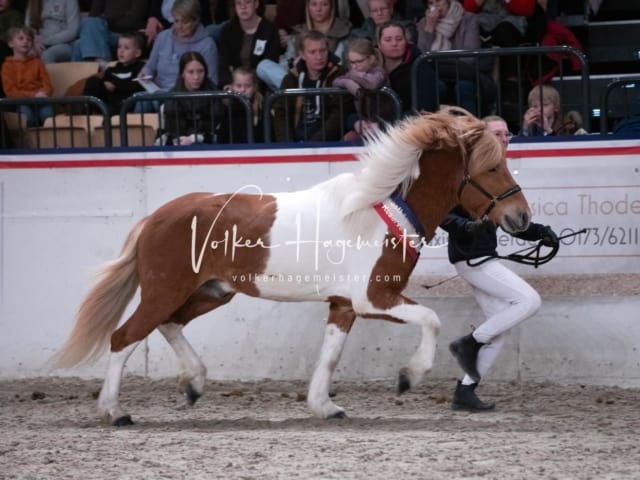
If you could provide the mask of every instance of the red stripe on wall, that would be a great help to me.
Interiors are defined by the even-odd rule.
[[[345,152],[338,153],[298,154],[264,156],[259,154],[239,156],[218,156],[180,157],[180,152],[171,152],[171,156],[145,158],[146,152],[142,152],[137,159],[133,153],[130,157],[114,158],[92,158],[92,153],[87,153],[85,159],[57,160],[51,158],[64,158],[64,154],[53,154],[46,160],[20,160],[25,157],[39,157],[39,155],[26,155],[22,157],[16,154],[15,159],[7,160],[0,157],[0,169],[49,169],[82,168],[167,166],[202,165],[259,164],[301,163],[318,162],[342,162],[353,161],[357,160],[357,154]],[[509,150],[507,157],[512,159],[527,158],[569,157],[590,156],[625,155],[640,155],[640,145],[633,146],[613,146],[574,148],[556,148]],[[105,156],[104,152],[96,155]]]
[[[636,155],[640,154],[640,146],[624,146],[620,147],[600,147],[578,148],[563,149],[559,148],[532,149],[524,150],[509,150],[506,158],[517,159],[515,158],[565,157],[588,156],[623,155]]]
[[[357,157],[352,153],[337,153],[333,154],[312,154],[294,155],[256,156],[188,157],[152,158],[91,159],[65,160],[17,160],[13,161],[0,160],[0,169],[40,169],[63,168],[130,167],[159,166],[208,165],[249,164],[268,164],[322,162],[338,162],[355,161]],[[88,152],[87,157],[92,157]]]

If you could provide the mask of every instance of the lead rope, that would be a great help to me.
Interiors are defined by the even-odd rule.
[[[480,260],[472,263],[471,260],[467,260],[467,264],[473,268],[495,258],[500,259],[507,260],[526,265],[532,265],[536,269],[540,265],[547,263],[553,259],[559,250],[560,240],[588,232],[586,228],[558,237],[558,245],[551,248],[550,252],[543,256],[540,253],[543,245],[541,240],[535,245],[516,251],[504,256],[498,254],[484,257]],[[422,287],[428,289],[434,288],[450,281],[459,276],[457,274],[431,285],[423,284]]]

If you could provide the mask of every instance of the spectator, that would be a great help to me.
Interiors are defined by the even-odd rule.
[[[80,10],[77,0],[29,0],[26,16],[26,24],[37,32],[34,42],[34,52],[45,63],[65,62],[71,60],[74,41],[78,35],[80,22]]]
[[[527,99],[528,107],[524,114],[519,135],[524,136],[574,135],[587,134],[586,130],[582,126],[582,116],[577,112],[572,110],[566,113],[563,118],[561,111],[561,100],[559,92],[553,87],[549,85],[538,85],[529,92]]]
[[[118,41],[117,56],[118,61],[115,66],[107,68],[102,76],[93,76],[87,79],[83,94],[99,98],[105,102],[111,115],[119,113],[122,102],[133,94],[144,90],[140,83],[136,80],[145,63],[140,60],[144,47],[144,36],[140,31],[121,34]]]
[[[432,111],[437,110],[442,103],[459,105],[475,115],[480,115],[479,98],[483,99],[485,105],[490,105],[495,97],[495,86],[490,76],[492,63],[478,65],[478,72],[472,58],[462,58],[456,64],[452,62],[438,61],[437,66],[439,75],[437,79],[432,63],[423,62],[423,70],[429,77],[427,85],[437,86],[437,96],[435,88],[428,88],[428,94],[432,97],[429,103]],[[457,0],[428,0],[425,15],[417,24],[418,38],[418,46],[421,51],[476,50],[482,46],[475,15],[465,11]],[[481,86],[479,95],[477,84]]]
[[[149,20],[145,31],[148,41],[152,44],[159,33],[163,30],[171,27],[174,21],[173,14],[171,13],[175,0],[151,0]],[[201,16],[201,23],[206,27],[212,23],[211,10],[208,0],[199,0]]]
[[[276,141],[304,141],[339,140],[343,133],[341,127],[343,120],[338,98],[331,96],[322,99],[318,96],[304,96],[297,99],[295,107],[291,107],[291,101],[278,101],[274,107],[274,123]],[[297,42],[297,48],[300,58],[283,80],[282,89],[303,88],[322,88],[332,86],[334,79],[346,72],[338,64],[338,58],[330,53],[327,37],[321,32],[310,30],[299,34]],[[287,123],[287,119],[293,119],[293,123]]]
[[[294,34],[297,36],[306,31],[314,30],[323,33],[326,37],[328,42],[329,52],[333,53],[338,59],[341,62],[344,53],[345,41],[350,33],[351,25],[348,21],[337,16],[336,9],[335,0],[306,0],[305,7],[305,15],[306,19],[305,23],[294,26]],[[288,59],[294,58],[296,53],[295,48],[297,41],[290,39],[286,55]]]
[[[214,122],[216,109],[216,105],[212,99],[203,98],[170,100],[165,103],[164,116],[164,132],[161,138],[161,145],[190,145],[200,143],[213,143],[215,130]],[[214,90],[215,87],[210,79],[207,63],[201,53],[193,51],[182,54],[179,61],[179,74],[172,91],[179,92],[204,92]]]
[[[433,79],[429,79],[424,67],[425,62],[418,68],[415,81],[422,87],[417,89],[416,105],[412,105],[412,85],[414,81],[412,71],[413,63],[421,54],[417,46],[408,42],[405,27],[400,21],[392,20],[380,26],[377,33],[378,43],[378,48],[382,56],[382,63],[389,77],[390,88],[400,97],[404,114],[409,114],[418,111],[434,111],[438,108],[433,103],[433,96],[431,91],[434,87]]]
[[[528,107],[524,114],[522,122],[522,126],[519,133],[520,136],[542,136],[553,135],[555,131],[561,126],[560,113],[560,96],[557,90],[551,86],[541,85],[533,88],[529,93],[527,99]]]
[[[88,17],[81,21],[80,26],[79,38],[74,42],[72,56],[73,61],[95,60],[100,64],[102,69],[106,68],[106,64],[112,57],[112,52],[116,50],[119,34],[136,30],[144,31],[148,22],[148,16],[150,4],[148,0],[93,0]]]
[[[258,88],[258,78],[255,72],[251,68],[240,66],[233,70],[231,83],[225,86],[225,90],[237,93],[247,98],[252,108],[252,127],[254,142],[261,142],[263,138],[262,111],[263,97]],[[244,107],[241,106],[238,101],[225,101],[226,111],[218,131],[217,143],[247,143],[248,139],[246,131],[246,115]]]
[[[225,86],[231,83],[231,72],[237,67],[242,66],[256,69],[262,60],[270,60],[276,67],[281,51],[279,36],[276,26],[271,22],[259,16],[257,12],[259,0],[235,0],[236,16],[223,27],[220,38],[222,45],[235,46],[236,48],[225,48],[220,50],[219,55],[218,72],[220,84]],[[278,87],[285,73],[284,71],[276,82]]]
[[[13,56],[6,58],[1,69],[2,82],[7,98],[35,98],[49,97],[54,91],[44,64],[40,58],[32,56],[31,52],[33,47],[34,33],[31,28],[23,26],[21,27],[12,27],[8,33],[8,43],[13,52]],[[31,127],[41,125],[45,119],[53,116],[53,108],[49,103],[42,105],[18,105],[18,112],[25,115],[27,126]]]
[[[352,30],[350,36],[357,38],[369,38],[377,47],[377,38],[376,31],[379,26],[391,20],[403,21],[399,14],[395,13],[393,9],[393,0],[369,0],[368,4],[369,8],[369,15],[364,21],[361,27],[356,29]],[[414,42],[416,37],[416,31],[415,23],[411,22],[403,22],[410,42]]]
[[[4,59],[12,55],[13,53],[7,42],[7,34],[10,28],[24,26],[24,15],[17,9],[13,8],[11,0],[0,0],[0,66],[4,61]],[[4,95],[0,87],[0,94]]]
[[[199,52],[207,65],[208,79],[207,85],[211,85],[215,89],[218,84],[217,66],[218,62],[218,52],[214,41],[209,37],[200,21],[200,9],[198,0],[176,0],[172,8],[172,13],[174,20],[172,28],[161,32],[157,37],[146,65],[141,72],[141,76],[151,77],[161,90],[168,90],[174,86],[177,78],[181,73],[179,64],[181,56],[188,52]]]
[[[388,81],[387,72],[380,64],[378,54],[371,41],[365,38],[358,38],[351,41],[348,46],[347,57],[349,65],[349,71],[343,75],[336,78],[333,82],[333,86],[345,88],[356,98],[356,113],[350,115],[347,121],[347,126],[351,131],[346,134],[346,139],[354,139],[370,130],[378,128],[377,117],[382,116],[370,102],[365,104],[365,100],[372,100],[366,97],[366,92],[376,91],[383,87]]]

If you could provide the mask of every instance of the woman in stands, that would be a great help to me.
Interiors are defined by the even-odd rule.
[[[330,52],[336,55],[339,59],[343,58],[345,46],[345,41],[350,33],[352,26],[349,21],[337,16],[336,5],[335,0],[306,0],[306,6],[305,13],[306,19],[305,23],[294,26],[294,34],[298,35],[303,32],[314,30],[323,33],[327,38]],[[291,47],[296,43],[290,40],[288,52],[292,51]],[[288,58],[295,58],[295,53]]]
[[[415,60],[419,57],[421,53],[417,46],[408,42],[406,30],[402,22],[393,20],[383,24],[379,27],[377,37],[378,49],[382,57],[382,64],[388,74],[390,87],[400,97],[404,114],[409,114],[415,111],[434,111],[437,107],[427,94],[429,87],[417,88],[416,105],[413,105],[412,96],[412,67]],[[428,86],[424,68],[418,68],[416,81],[418,85]]]
[[[190,145],[200,143],[213,143],[215,132],[214,120],[219,109],[213,99],[195,98],[197,99],[187,99],[169,100],[165,103],[164,114],[164,131],[159,143],[166,145]],[[178,92],[197,92],[210,91],[215,89],[208,75],[208,66],[203,56],[198,52],[187,52],[180,57],[179,64],[179,72],[173,91]]]
[[[368,4],[369,8],[369,16],[363,21],[362,26],[351,31],[350,37],[361,38],[369,38],[376,46],[377,38],[376,31],[379,26],[389,21],[394,20],[401,21],[405,26],[409,40],[415,43],[416,33],[416,26],[414,22],[404,20],[399,14],[394,12],[394,2],[391,0],[369,0]]]
[[[78,0],[29,0],[26,15],[26,24],[37,32],[34,42],[34,53],[39,56],[44,63],[49,63],[70,61],[72,56],[73,42],[78,35],[80,24],[80,12]]]
[[[176,0],[171,10],[174,21],[172,28],[159,33],[154,44],[148,60],[140,75],[142,77],[149,77],[163,90],[168,90],[174,86],[176,79],[180,73],[180,58],[185,52],[199,52],[207,65],[208,77],[214,89],[218,84],[217,68],[218,64],[218,52],[215,43],[207,34],[200,20],[200,4],[198,0]]]
[[[427,85],[438,85],[438,97],[431,100],[433,105],[444,104],[453,104],[461,106],[475,115],[480,115],[480,98],[487,107],[491,104],[496,90],[491,77],[493,62],[479,62],[477,72],[475,62],[469,57],[459,59],[457,65],[450,61],[438,61],[438,80],[431,63],[425,63],[424,67],[431,77]],[[417,24],[418,38],[418,47],[423,52],[434,52],[452,50],[476,50],[482,47],[476,15],[465,11],[457,0],[428,0],[425,15]],[[435,89],[429,88],[428,92],[435,96]],[[477,94],[480,85],[481,95]]]

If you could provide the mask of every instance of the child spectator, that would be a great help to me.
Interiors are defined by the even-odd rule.
[[[375,111],[375,102],[371,102],[372,98],[364,97],[367,91],[376,91],[388,83],[388,77],[386,71],[381,65],[375,48],[370,40],[365,38],[356,38],[349,43],[347,50],[347,57],[349,65],[349,71],[345,74],[336,78],[332,86],[346,88],[355,97],[357,113],[350,115],[347,121],[347,125],[356,135],[361,135],[371,128],[377,128],[376,118],[383,116],[381,112]],[[348,136],[352,136],[349,131]]]
[[[523,118],[522,125],[519,135],[524,136],[574,135],[586,134],[587,132],[582,126],[582,120],[581,115],[577,112],[572,110],[568,112],[562,118],[561,107],[561,100],[559,92],[553,87],[549,85],[538,85],[531,90],[528,95],[528,108],[525,112]]]
[[[560,109],[560,96],[558,91],[554,88],[548,85],[541,85],[533,88],[529,93],[527,98],[528,104],[528,108],[524,113],[522,125],[519,135],[524,136],[542,136],[553,135],[559,130],[562,125]]]
[[[107,105],[110,116],[119,113],[122,102],[133,94],[145,90],[136,79],[144,64],[140,59],[144,48],[144,36],[139,32],[122,33],[118,39],[117,56],[118,62],[113,66],[106,69],[103,76],[93,76],[87,79],[84,90],[84,95],[94,96],[104,101]]]
[[[65,62],[70,60],[72,55],[72,42],[78,37],[80,21],[80,12],[78,0],[29,0],[26,16],[26,24],[37,32],[34,43],[34,53],[41,58],[44,63]]]
[[[179,99],[166,101],[164,110],[165,130],[158,143],[165,145],[189,145],[199,143],[213,143],[215,128],[214,123],[215,113],[219,111],[213,100],[205,98],[198,98],[194,99]],[[195,52],[185,52],[180,58],[179,65],[179,75],[172,91],[179,92],[204,92],[216,89],[209,77],[208,66],[202,54]]]
[[[247,67],[240,66],[235,69],[232,74],[232,81],[229,85],[225,86],[225,90],[237,93],[247,98],[252,108],[252,125],[254,142],[261,142],[263,138],[262,113],[263,96],[258,89],[258,79],[255,71]],[[217,143],[247,143],[246,122],[244,107],[241,106],[238,101],[224,102],[229,104],[225,110],[221,124],[218,133]]]
[[[10,28],[24,26],[24,16],[21,12],[14,8],[12,6],[11,0],[0,0],[0,65],[3,63],[4,59],[12,55],[12,51],[7,42],[7,34]],[[3,96],[2,91],[0,87],[0,95]]]
[[[44,64],[39,58],[33,57],[30,53],[33,47],[34,33],[29,27],[23,26],[21,27],[12,27],[8,34],[8,43],[13,52],[13,56],[6,58],[2,66],[1,72],[3,87],[8,98],[49,97],[54,91]],[[18,112],[26,116],[27,126],[42,125],[45,119],[53,116],[53,109],[51,104],[44,105],[18,105]]]

